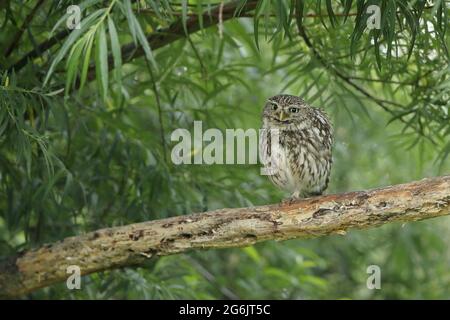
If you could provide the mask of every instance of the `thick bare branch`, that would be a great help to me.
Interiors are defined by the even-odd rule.
[[[450,175],[378,189],[322,196],[300,200],[290,205],[269,205],[245,208],[225,209],[140,223],[119,227],[103,229],[79,236],[67,238],[62,241],[25,252],[7,259],[0,264],[0,296],[7,297],[19,296],[66,279],[66,268],[70,265],[78,265],[83,275],[105,270],[142,264],[146,259],[156,256],[168,255],[195,249],[224,248],[250,245],[260,241],[315,237],[337,233],[343,234],[350,228],[360,229],[379,226],[386,223],[397,221],[405,222],[426,219],[450,214]]]

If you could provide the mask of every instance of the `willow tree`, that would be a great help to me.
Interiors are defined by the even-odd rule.
[[[266,97],[282,92],[300,95],[313,105],[326,109],[332,116],[336,132],[335,163],[329,192],[341,192],[409,181],[449,171],[450,133],[449,118],[449,3],[445,1],[405,1],[401,0],[365,1],[178,1],[157,0],[67,1],[6,1],[1,2],[0,63],[0,255],[15,258],[18,252],[97,229],[229,207],[250,207],[279,201],[282,197],[259,172],[259,165],[175,165],[171,160],[171,132],[178,128],[192,129],[193,120],[201,120],[205,128],[258,128],[261,109]],[[330,237],[314,242],[265,243],[255,247],[183,254],[173,258],[149,259],[153,252],[137,252],[140,268],[98,273],[84,279],[85,290],[70,291],[62,284],[31,294],[35,297],[213,297],[240,298],[361,296],[354,287],[359,283],[357,269],[373,260],[395,259],[399,268],[387,267],[392,284],[422,277],[429,280],[443,269],[431,258],[432,252],[447,252],[426,225],[413,225],[407,235],[397,226],[370,233],[377,239],[397,239],[399,233],[408,239],[400,249],[384,248],[374,257],[362,240],[366,232],[339,240]],[[420,202],[419,212],[431,212],[427,217],[448,214],[447,177],[427,185],[410,200]],[[435,274],[413,268],[404,275],[412,251],[428,252],[423,258]],[[381,294],[385,297],[413,296],[417,287],[409,283],[402,292],[391,288]],[[448,293],[448,286],[435,288],[431,283],[424,297]],[[242,245],[257,242],[259,234],[246,232],[247,239],[235,238]],[[14,273],[9,258],[5,258],[1,280]],[[334,241],[341,243],[338,258],[325,245]],[[365,259],[352,257],[355,247]],[[353,275],[346,279],[338,278],[343,271]],[[348,267],[332,268],[329,264],[336,262]],[[327,206],[326,210],[336,214],[340,209]],[[379,209],[391,215],[398,211]],[[262,239],[280,239],[276,234]],[[358,218],[347,226],[358,226]]]

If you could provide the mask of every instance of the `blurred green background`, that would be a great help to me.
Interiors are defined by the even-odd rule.
[[[192,131],[194,120],[203,121],[203,128],[259,128],[262,108],[267,98],[280,93],[299,95],[314,106],[324,108],[331,118],[335,132],[334,161],[328,193],[368,189],[446,174],[450,172],[449,64],[448,1],[435,1],[431,6],[422,1],[308,1],[303,8],[303,27],[323,61],[316,57],[297,31],[298,2],[261,1],[243,17],[217,24],[155,50],[146,47],[144,37],[174,23],[182,25],[204,12],[217,13],[218,1],[119,1],[59,1],[38,5],[38,1],[5,1],[0,16],[0,52],[12,51],[1,56],[0,105],[0,256],[9,256],[20,250],[101,228],[221,208],[251,206],[278,202],[286,196],[259,174],[260,165],[174,165],[170,160],[171,148],[177,143],[169,141],[171,132],[179,127]],[[181,299],[448,299],[450,295],[450,217],[443,217],[404,225],[394,223],[378,228],[308,240],[270,241],[245,248],[199,251],[152,259],[145,266],[98,273],[83,277],[81,290],[69,291],[63,283],[39,290],[23,298],[42,299]],[[82,29],[64,37],[19,68],[15,63],[39,44],[65,30],[66,8],[73,3],[82,4]],[[371,3],[382,7],[382,30],[365,29],[366,9]],[[381,267],[381,290],[370,290],[366,288],[367,267],[374,264]],[[133,42],[147,54],[131,60],[118,54],[117,46]],[[83,81],[90,63],[98,81]],[[372,96],[368,97],[337,74],[336,70]],[[253,1],[225,1],[225,5],[248,5]],[[23,23],[25,27],[16,45],[11,46]],[[30,22],[26,19],[36,6]]]

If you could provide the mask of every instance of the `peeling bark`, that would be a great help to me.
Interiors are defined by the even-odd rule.
[[[102,229],[84,235],[72,237],[9,257],[0,263],[0,297],[16,297],[67,279],[66,268],[70,265],[78,265],[83,275],[109,269],[142,264],[150,257],[174,254],[194,249],[223,248],[245,246],[267,240],[283,240],[295,238],[307,238],[333,234],[345,234],[347,229],[361,229],[379,226],[383,224],[396,221],[405,222],[426,219],[450,214],[450,175],[372,190],[321,196],[299,200],[291,204],[278,204],[244,208],[224,209],[201,213],[133,224],[125,226]]]

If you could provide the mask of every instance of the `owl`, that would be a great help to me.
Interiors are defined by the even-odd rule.
[[[301,98],[296,96],[281,94],[269,98],[263,110],[262,119],[262,127],[259,146],[261,162],[267,167],[272,168],[268,175],[270,180],[278,187],[292,194],[290,200],[319,195],[327,188],[332,162],[332,153],[333,135],[331,123],[324,112],[317,108],[312,107]]]

